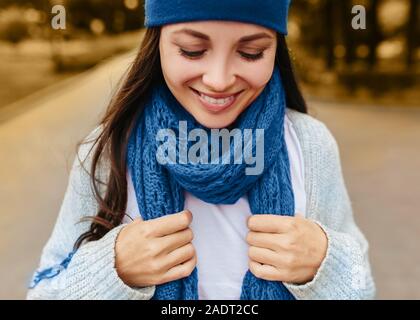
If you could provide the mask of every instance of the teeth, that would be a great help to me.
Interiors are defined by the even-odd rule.
[[[228,97],[229,98],[219,99],[215,99],[205,95],[201,93],[200,92],[200,96],[205,100],[210,103],[219,105],[223,105],[226,104],[234,99],[234,96]]]

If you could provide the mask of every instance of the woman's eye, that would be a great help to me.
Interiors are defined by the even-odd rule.
[[[197,51],[187,51],[183,49],[180,48],[179,50],[180,54],[187,57],[188,58],[192,59],[201,57],[206,51],[207,50]],[[264,55],[264,51],[260,52],[257,54],[249,54],[244,52],[238,51],[239,54],[245,59],[251,61],[255,61],[260,59],[263,58]]]
[[[263,51],[256,54],[248,54],[244,52],[240,52],[240,53],[244,58],[248,60],[255,61],[260,59],[263,58],[264,55],[264,51]]]
[[[198,51],[187,51],[180,48],[179,50],[180,54],[189,58],[196,58],[201,56],[206,50]]]

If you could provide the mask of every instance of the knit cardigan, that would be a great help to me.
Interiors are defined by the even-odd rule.
[[[300,143],[305,167],[305,189],[307,197],[307,210],[306,217],[321,226],[328,238],[328,245],[326,255],[314,278],[305,284],[283,283],[297,299],[373,299],[376,291],[368,258],[368,242],[355,223],[351,204],[343,177],[341,166],[339,149],[335,139],[325,124],[311,116],[286,108],[287,114],[293,125]],[[128,287],[119,277],[115,268],[115,242],[118,234],[125,224],[121,224],[110,231],[101,239],[83,244],[74,254],[69,264],[54,277],[41,280],[34,288],[28,290],[27,299],[114,299],[147,300],[152,298],[156,286],[137,288]],[[71,171],[67,188],[55,226],[49,239],[43,249],[39,265],[37,271],[60,265],[72,250],[75,241],[81,234],[89,229],[89,222],[79,222],[83,216],[91,216],[96,214],[98,206],[93,194],[89,175],[82,167],[80,161],[84,161],[84,168],[89,170],[93,152],[89,152],[93,143],[89,142],[80,147]],[[100,178],[106,179],[109,165],[106,159],[100,163],[98,174]],[[90,142],[99,132],[99,126],[86,138]]]

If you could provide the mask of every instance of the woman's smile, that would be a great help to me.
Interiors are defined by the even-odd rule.
[[[192,88],[190,88],[200,104],[208,111],[217,113],[225,110],[232,106],[234,106],[236,101],[237,101],[239,96],[244,90],[231,95],[227,94],[221,95],[223,94],[215,95],[208,95],[201,92]]]

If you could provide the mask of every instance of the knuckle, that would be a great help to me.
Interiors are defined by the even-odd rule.
[[[145,250],[145,254],[149,257],[155,257],[157,254],[159,250],[157,245],[154,242],[150,241],[146,244]]]
[[[259,267],[258,269],[254,263],[250,263],[249,267],[252,274],[253,273],[257,278],[261,278],[261,273],[259,269]]]
[[[254,265],[251,260],[248,260],[248,267],[251,272],[254,273]]]
[[[152,236],[152,232],[153,232],[151,224],[147,221],[140,224],[141,227],[140,232],[145,238],[150,238]]]
[[[286,265],[289,267],[295,266],[297,261],[297,259],[295,255],[293,254],[289,254],[287,255],[286,255],[284,260],[285,260]]]
[[[186,249],[188,256],[189,257],[193,257],[195,254],[195,250],[194,246],[190,243],[186,245],[188,246],[187,247]]]
[[[158,281],[154,283],[159,284],[163,284],[171,281],[172,279],[167,275],[162,275]]]
[[[187,277],[192,273],[193,267],[190,265],[186,265],[186,267],[181,270],[181,276],[182,278]]]
[[[189,270],[185,268],[183,268],[179,273],[178,279],[179,278],[183,278],[187,277],[190,273],[188,272]]]
[[[190,275],[193,271],[195,267],[195,263],[191,263],[191,264],[188,269],[188,275]]]
[[[295,245],[295,241],[296,241],[294,237],[292,236],[288,236],[284,241],[284,243],[285,249],[289,249],[290,250]]]
[[[197,256],[194,254],[193,258],[192,256],[191,270],[193,270],[196,265],[197,261]]]
[[[253,227],[253,225],[254,221],[253,223],[254,219],[252,216],[248,218],[248,224],[247,222],[248,226],[249,229]]]
[[[153,274],[156,274],[160,272],[161,270],[161,264],[157,261],[155,260],[151,260],[149,264],[149,269],[148,267],[149,271]]]
[[[191,220],[191,215],[187,212],[189,211],[184,211],[182,215],[181,216],[181,221],[183,225],[188,226],[190,224]]]
[[[191,228],[186,229],[189,231],[187,231],[188,233],[188,238],[190,242],[194,239],[194,234]]]
[[[250,232],[249,232],[246,237],[246,241],[247,243],[251,243],[254,239],[253,234]]]
[[[248,249],[248,256],[251,258],[255,258],[255,248],[252,246],[251,245]]]

